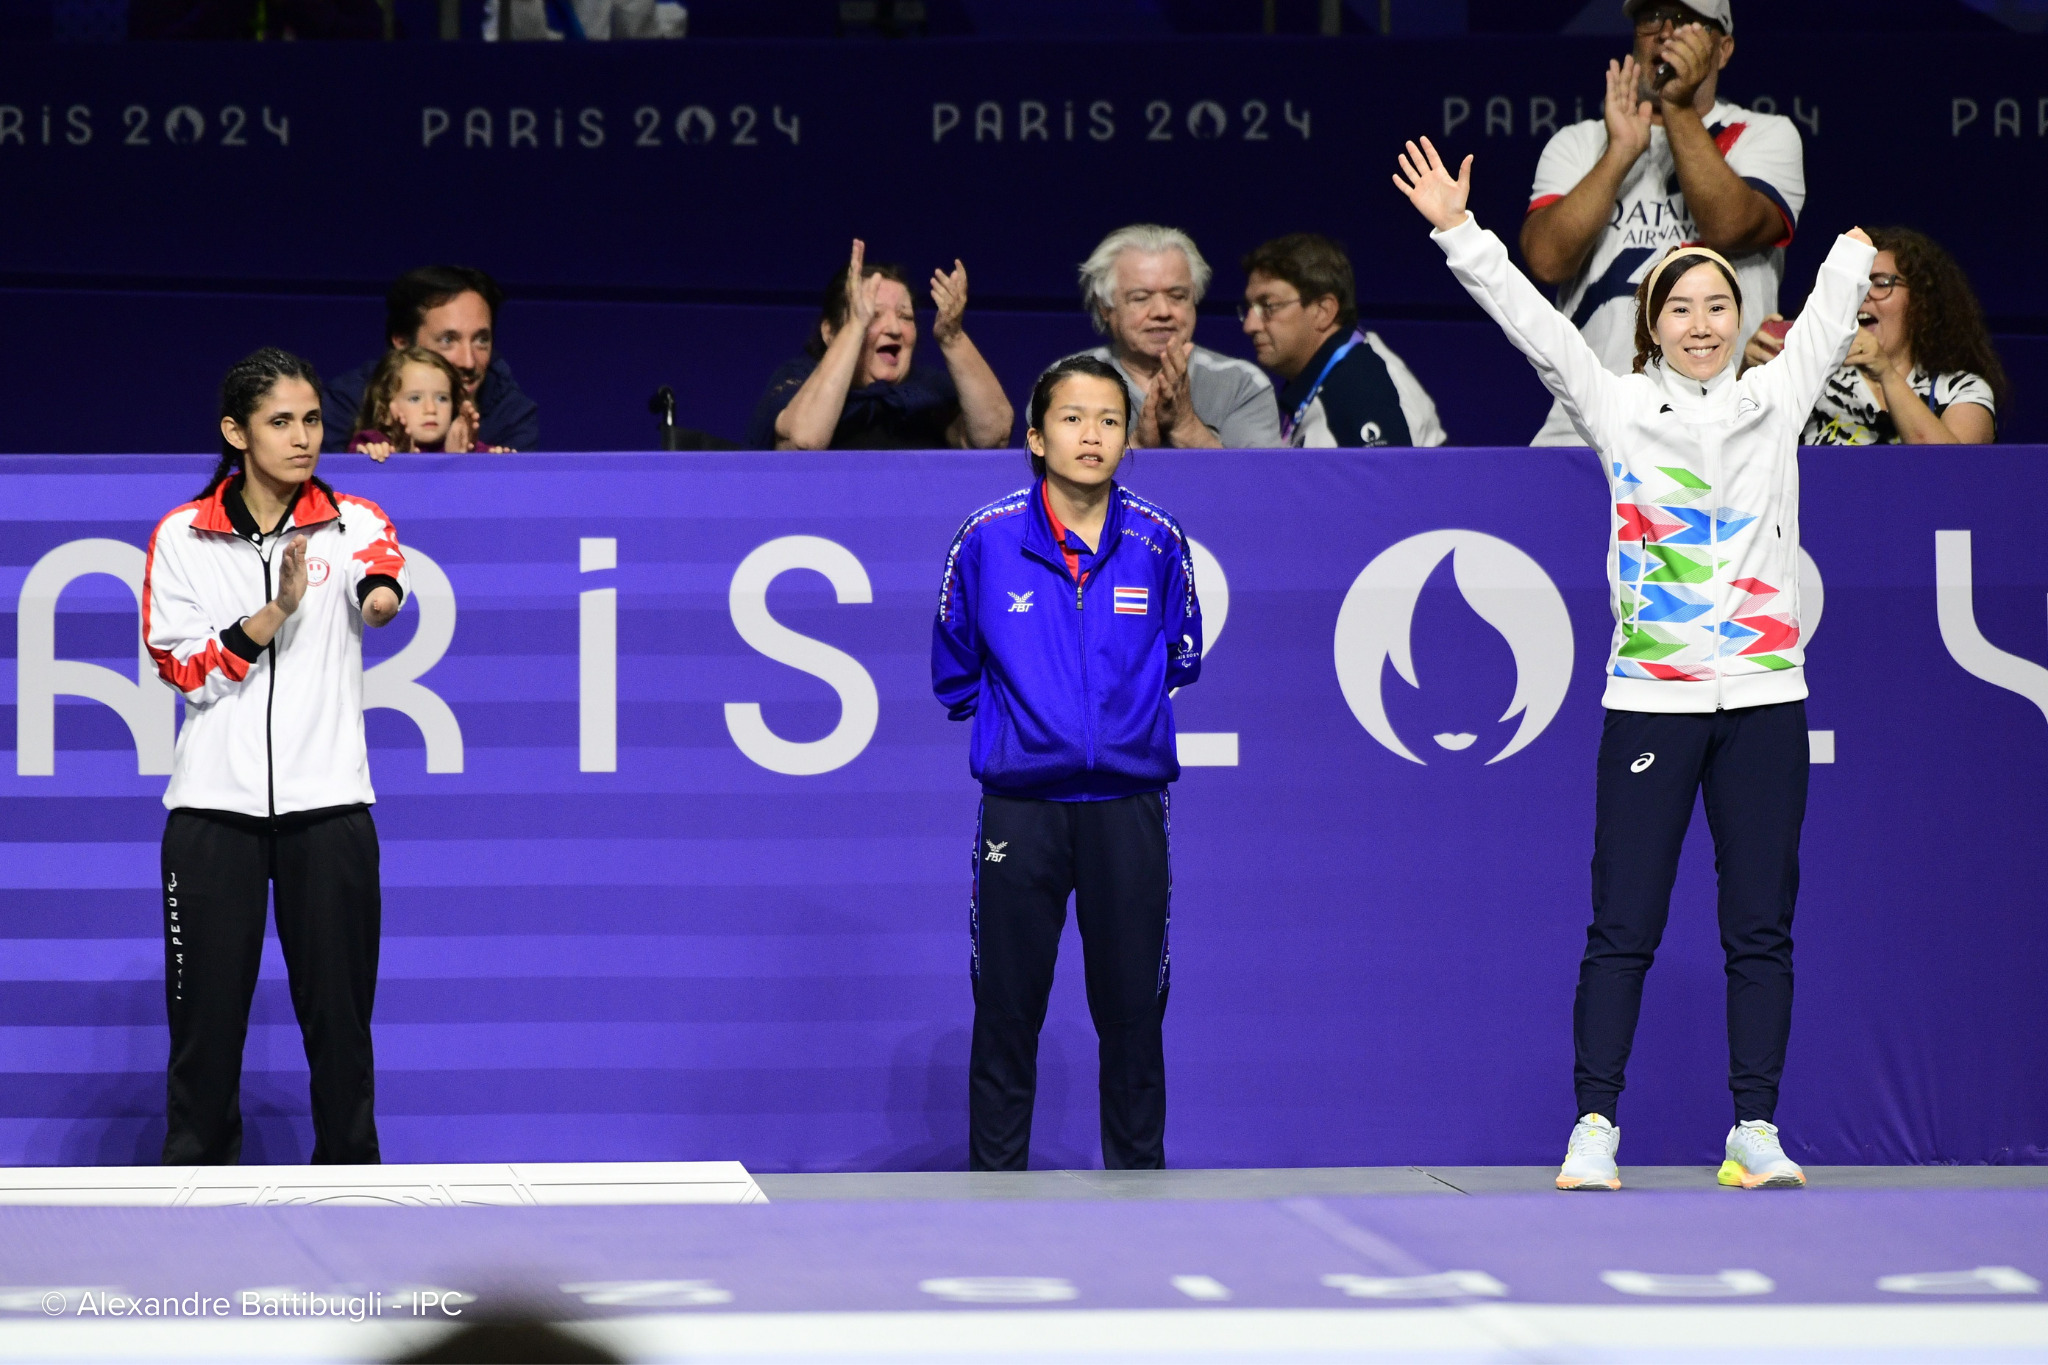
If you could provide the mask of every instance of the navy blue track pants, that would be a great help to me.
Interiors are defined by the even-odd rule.
[[[1161,792],[1110,800],[1059,802],[984,795],[977,836],[972,920],[974,1016],[969,1075],[970,1170],[1027,1170],[1037,1075],[1037,1053],[1070,893],[1082,940],[1088,1004],[1098,1034],[1101,1142],[1107,1169],[1158,1169],[1164,1166],[1165,1091],[1162,1025],[1169,984],[1167,939],[1171,888],[1167,799]]]
[[[1737,1121],[1773,1118],[1785,1058],[1793,998],[1792,923],[1799,878],[1798,850],[1808,791],[1809,747],[1804,701],[1708,713],[1662,714],[1612,710],[1606,713],[1598,761],[1595,851],[1592,867],[1593,913],[1574,1006],[1576,1113],[1599,1113],[1614,1121],[1639,1015],[1643,983],[1667,923],[1671,893],[1696,794],[1702,792],[1715,847],[1720,935],[1726,958],[1729,1077]]]

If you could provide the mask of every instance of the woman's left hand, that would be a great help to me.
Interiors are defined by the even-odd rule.
[[[933,326],[933,339],[942,345],[962,335],[962,322],[968,294],[968,277],[963,263],[956,258],[952,272],[935,271],[931,281],[931,294],[937,313]]]
[[[400,608],[400,602],[396,594],[388,587],[379,586],[371,591],[362,606],[362,614],[366,624],[377,628],[386,625],[396,616]]]

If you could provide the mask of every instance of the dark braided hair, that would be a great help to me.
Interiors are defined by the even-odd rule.
[[[220,417],[246,428],[258,407],[280,380],[301,378],[319,392],[321,383],[311,363],[279,348],[265,346],[233,365],[220,386]],[[232,444],[222,432],[220,458],[208,482],[194,500],[205,500],[225,481],[242,471],[245,452]]]
[[[1989,386],[2002,414],[2008,401],[2009,386],[1977,299],[1964,271],[1941,246],[1922,233],[1901,226],[1869,229],[1874,247],[1894,254],[1896,269],[1908,289],[1905,322],[1915,364],[1931,375],[1961,371],[1979,375]]]

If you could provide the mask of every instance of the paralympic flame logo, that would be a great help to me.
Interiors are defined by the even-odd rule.
[[[1562,596],[1539,563],[1510,542],[1477,531],[1452,529],[1428,532],[1402,540],[1375,557],[1355,579],[1339,612],[1334,641],[1336,672],[1347,703],[1363,728],[1385,748],[1414,763],[1425,764],[1393,730],[1381,691],[1387,661],[1411,687],[1419,687],[1411,646],[1412,622],[1422,588],[1445,556],[1452,556],[1455,583],[1472,611],[1504,637],[1516,662],[1517,686],[1501,721],[1523,717],[1513,737],[1488,763],[1498,763],[1532,744],[1556,715],[1568,690],[1574,650],[1571,621]],[[1464,748],[1472,742],[1472,736],[1439,736],[1445,748]]]

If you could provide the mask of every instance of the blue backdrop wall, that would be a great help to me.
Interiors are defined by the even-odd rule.
[[[1021,456],[642,455],[328,463],[322,473],[388,508],[415,563],[416,597],[375,646],[369,733],[385,859],[386,929],[376,1032],[385,1156],[394,1161],[739,1157],[758,1170],[937,1167],[963,1164],[968,874],[975,805],[964,735],[928,695],[928,632],[941,557],[964,513],[1022,482]],[[1139,453],[1127,481],[1177,513],[1196,541],[1212,640],[1203,678],[1176,702],[1192,765],[1175,790],[1175,985],[1168,1017],[1171,1162],[1201,1166],[1554,1161],[1571,1119],[1569,1003],[1584,926],[1605,605],[1605,489],[1584,451],[1299,453]],[[2048,918],[2047,563],[2029,498],[2043,450],[1804,455],[1816,752],[1798,933],[1800,984],[1782,1120],[1795,1156],[1817,1162],[2048,1160]],[[203,460],[76,458],[0,460],[0,605],[16,613],[0,785],[0,1162],[148,1162],[161,1139],[163,1031],[156,837],[173,707],[138,664],[132,588],[150,526],[201,479]],[[1711,1162],[1729,1119],[1709,853],[1696,827],[1663,957],[1653,972],[1624,1120],[1635,1162]],[[273,951],[247,1053],[251,1160],[303,1161],[311,1147],[296,1029]],[[1070,942],[1045,1037],[1037,1164],[1095,1164],[1093,1049]],[[792,668],[758,651],[777,624],[831,647]]]

